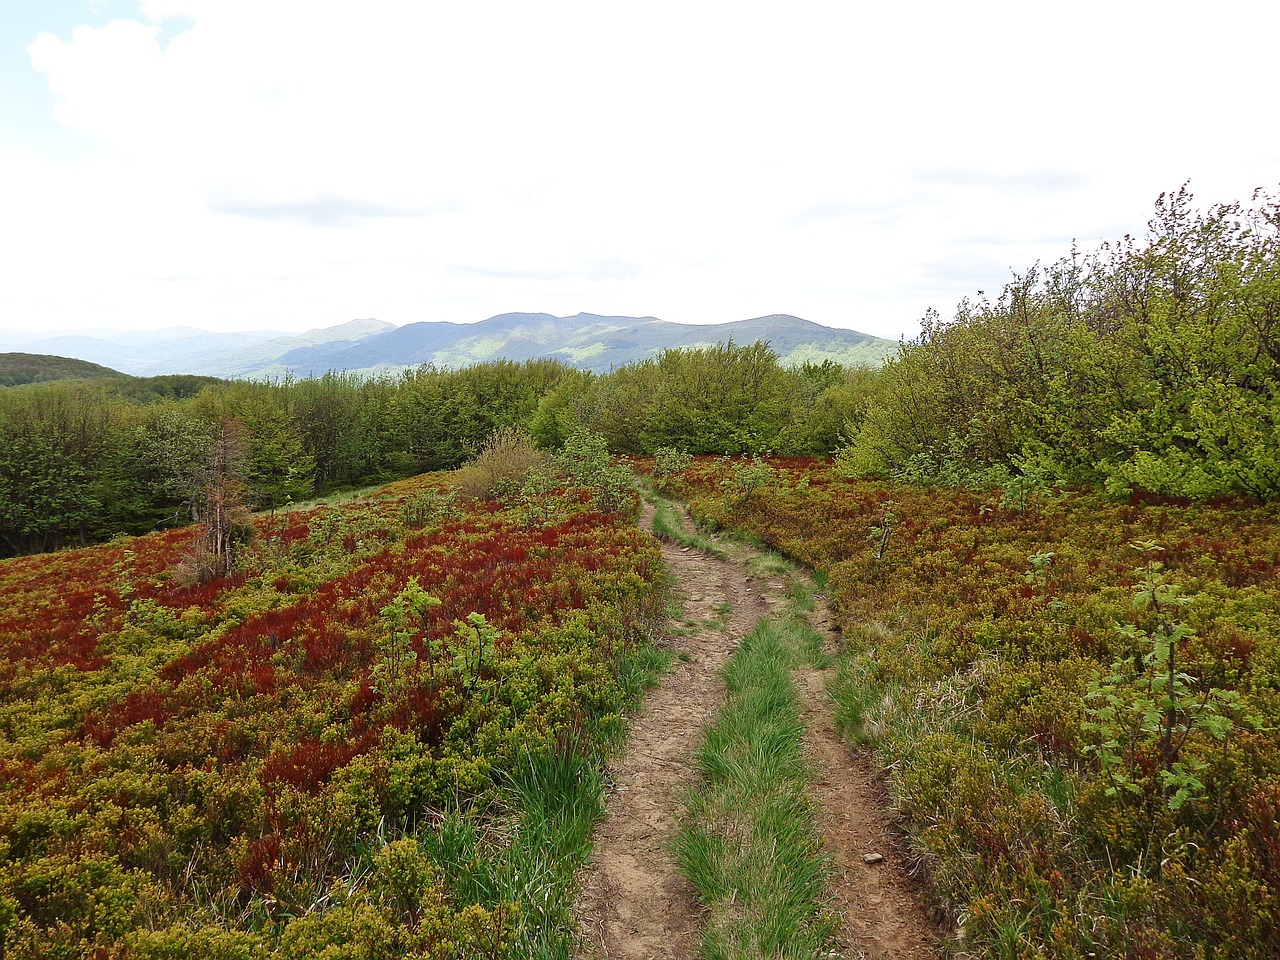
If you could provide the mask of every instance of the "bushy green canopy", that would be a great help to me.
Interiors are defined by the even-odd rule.
[[[1277,392],[1280,357],[1280,208],[1271,196],[1258,192],[1250,206],[1232,202],[1197,211],[1186,187],[1160,197],[1145,241],[1127,237],[1087,254],[1076,250],[1048,268],[1037,265],[1008,283],[995,302],[963,300],[951,322],[927,316],[922,334],[883,370],[882,391],[843,457],[853,471],[913,479],[956,481],[994,472],[1034,474],[1067,483],[1102,482],[1116,490],[1139,488],[1167,495],[1197,498],[1236,493],[1270,499],[1280,493],[1280,403]]]

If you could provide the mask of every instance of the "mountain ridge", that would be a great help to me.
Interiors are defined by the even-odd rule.
[[[785,365],[831,360],[848,365],[878,365],[897,352],[898,343],[855,331],[828,327],[786,314],[772,314],[746,320],[705,325],[676,323],[652,317],[605,316],[581,312],[568,318],[544,313],[508,312],[474,323],[426,321],[398,326],[369,317],[300,333],[213,333],[183,326],[154,332],[55,337],[24,342],[21,351],[72,357],[138,376],[180,373],[234,378],[311,377],[331,372],[386,373],[429,364],[448,369],[502,359],[517,361],[548,358],[597,372],[649,359],[667,349],[704,347],[729,340],[742,344],[767,340]]]

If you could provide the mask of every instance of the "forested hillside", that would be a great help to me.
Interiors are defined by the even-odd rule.
[[[786,366],[829,360],[842,364],[878,366],[895,353],[899,343],[847,329],[829,327],[784,314],[716,324],[671,323],[651,317],[604,316],[582,313],[567,318],[541,313],[508,313],[473,322],[427,321],[397,326],[374,319],[355,320],[294,335],[263,333],[217,333],[181,327],[145,332],[58,337],[20,341],[28,351],[83,358],[133,375],[152,376],[177,372],[259,380],[284,377],[305,378],[345,371],[365,376],[397,373],[426,364],[453,369],[502,360],[520,361],[546,359],[598,373],[659,356],[665,350],[705,347],[732,340],[742,343],[767,340]]]
[[[548,360],[496,361],[453,371],[426,366],[395,376],[364,378],[348,375],[258,383],[179,377],[52,384],[0,391],[0,543],[11,554],[81,543],[196,518],[204,467],[213,439],[228,421],[245,451],[238,464],[251,506],[268,509],[321,492],[455,466],[498,427],[518,427],[553,449],[577,426],[599,432],[615,453],[650,453],[663,446],[691,453],[825,455],[840,449],[843,466],[856,474],[955,484],[1096,484],[1122,495],[1133,489],[1186,498],[1245,495],[1268,499],[1280,494],[1280,399],[1276,390],[1280,348],[1280,210],[1269,195],[1198,211],[1186,189],[1161,197],[1146,240],[1126,239],[1016,276],[994,301],[962,302],[952,320],[927,317],[923,334],[880,371],[825,362],[785,369],[766,343],[674,349],[600,375]]]
[[[7,387],[63,380],[74,380],[104,378],[123,378],[123,374],[100,365],[72,358],[23,353],[0,353],[0,387]]]

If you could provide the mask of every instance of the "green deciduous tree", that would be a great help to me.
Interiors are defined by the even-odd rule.
[[[9,551],[18,553],[51,549],[69,543],[83,543],[102,536],[113,524],[110,490],[102,483],[102,466],[114,459],[124,425],[120,404],[85,386],[57,384],[6,390],[0,394],[0,537]]]
[[[404,375],[395,402],[396,425],[409,468],[416,471],[454,468],[467,459],[497,429],[508,427],[528,431],[539,404],[563,379],[571,375],[571,369],[554,360],[535,360],[526,362],[500,361],[480,364],[460,370],[441,370],[428,365]]]
[[[240,382],[216,391],[206,391],[196,404],[196,410],[209,419],[233,418],[243,427],[245,449],[242,464],[242,475],[249,503],[256,508],[276,508],[292,501],[305,500],[315,493],[316,460],[306,452],[302,432],[294,419],[289,416],[284,400],[287,388],[279,384]]]
[[[738,346],[730,342],[707,348],[665,351],[658,359],[658,384],[646,427],[646,446],[649,451],[663,445],[683,445],[692,452],[724,454],[765,452],[774,449],[787,418],[786,378],[775,355],[763,341],[749,346]]]

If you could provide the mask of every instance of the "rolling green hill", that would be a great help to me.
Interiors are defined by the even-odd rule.
[[[104,366],[73,358],[23,353],[0,353],[0,386],[7,387],[66,380],[122,378],[126,375]]]

